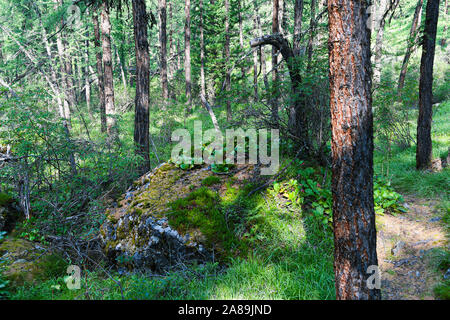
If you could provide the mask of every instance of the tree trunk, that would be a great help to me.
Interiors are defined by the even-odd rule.
[[[316,26],[315,18],[316,0],[311,0],[311,12],[310,23],[309,36],[307,48],[307,55],[308,59],[307,66],[307,73],[308,75],[311,69],[312,58],[313,48],[313,44]]]
[[[203,0],[199,0],[200,18],[200,26],[199,24],[200,32],[200,74],[201,90],[201,94],[207,99],[206,91],[205,72],[205,52],[204,43],[203,12]],[[203,102],[202,100],[203,107],[206,107]]]
[[[443,36],[440,42],[441,47],[444,47],[446,44],[447,26],[447,24],[446,24],[443,29],[442,36],[443,34]],[[446,22],[448,19],[448,0],[445,0],[445,7],[444,14],[445,12],[444,19]]]
[[[294,28],[293,43],[293,47],[294,55],[298,56],[300,53],[300,40],[302,24],[303,6],[304,8],[303,1],[304,0],[297,0],[295,1],[294,14]]]
[[[191,36],[190,17],[190,4],[191,6],[190,0],[185,0],[185,39],[185,80],[186,86],[185,91],[186,89],[187,107],[187,112],[190,113],[192,105],[191,86],[191,55],[190,40]]]
[[[176,54],[177,54],[175,42],[173,36],[174,27],[173,10],[173,5],[171,1],[170,0],[168,4],[169,24],[168,46],[171,57],[172,56]],[[175,70],[174,66],[176,62],[174,61],[168,63],[168,81],[173,79]],[[173,93],[171,91],[170,96],[173,97]]]
[[[225,75],[226,103],[227,121],[231,121],[232,119],[231,103],[230,99],[231,81],[231,77],[229,69],[230,55],[230,32],[229,27],[230,15],[229,0],[224,0],[225,10],[225,45],[224,49],[225,59]]]
[[[94,44],[96,52],[96,67],[98,83],[98,93],[100,104],[101,131],[102,132],[106,132],[106,115],[105,102],[104,83],[103,79],[102,52],[100,43],[101,43],[99,27],[98,15],[94,12],[92,18],[93,18],[94,34]]]
[[[59,61],[60,61],[60,70],[62,87],[64,92],[64,102],[63,100],[64,108],[64,117],[65,125],[71,130],[71,106],[72,100],[69,91],[70,90],[67,71],[67,57],[65,53],[65,47],[63,42],[61,33],[59,31],[56,35],[56,38]],[[55,9],[62,5],[62,0],[55,0]],[[63,24],[63,20],[61,20],[61,27]]]
[[[387,4],[387,0],[381,0],[380,5],[377,9],[377,13],[378,17],[376,24],[378,28],[377,28],[375,48],[374,66],[373,79],[374,84],[379,84],[381,77],[381,62],[383,43],[384,32],[385,20],[385,15]]]
[[[89,38],[89,32],[87,29],[86,34],[85,46],[84,55],[85,65],[84,69],[85,91],[85,98],[89,117],[92,121],[93,117],[93,116],[91,108],[91,88],[89,72],[89,43],[90,45]]]
[[[332,117],[332,175],[334,246],[334,260],[336,299],[380,299],[380,289],[368,289],[368,267],[372,265],[377,266],[376,237],[373,191],[373,129],[371,84],[370,31],[367,27],[367,1],[341,0],[328,0],[329,30],[329,49],[330,105]]]
[[[423,4],[423,0],[418,0],[415,11],[410,31],[409,39],[408,39],[406,52],[404,57],[398,82],[398,94],[400,95],[402,88],[403,90],[409,59],[412,53],[417,40],[419,34],[418,29],[420,25],[421,16],[421,12]]]
[[[419,113],[417,129],[416,169],[422,169],[429,168],[431,164],[432,156],[431,125],[432,119],[432,93],[433,71],[437,25],[439,12],[439,0],[427,0],[426,13],[423,41],[423,45],[420,70],[419,95]]]
[[[160,27],[159,33],[160,43],[160,55],[161,59],[160,72],[162,92],[163,106],[167,104],[169,97],[168,87],[167,70],[167,41],[166,24],[167,16],[166,9],[167,5],[166,4],[166,0],[158,0],[159,7]]]
[[[254,48],[253,51],[253,76],[254,96],[254,101],[257,102],[259,101],[258,94],[258,51],[262,48],[258,47],[260,48]],[[258,37],[258,28],[259,30],[258,20],[259,16],[257,7],[255,4],[254,9],[254,19],[253,17],[254,37]]]
[[[110,10],[109,3],[104,1],[102,5],[101,18],[102,46],[103,55],[102,53],[103,64],[104,78],[103,77],[104,85],[105,104],[106,118],[106,129],[108,136],[112,137],[116,135],[115,128],[116,124],[115,118],[114,95],[113,74],[112,61],[111,40],[110,36],[111,28],[110,17],[109,19]]]
[[[132,0],[133,13],[134,33],[136,57],[136,86],[135,109],[135,118],[134,141],[136,148],[136,153],[142,156],[144,160],[142,171],[145,172],[150,171],[149,149],[149,67],[150,62],[149,55],[147,27],[148,17],[147,17],[145,0]]]
[[[272,46],[272,83],[273,87],[272,94],[272,121],[275,127],[278,127],[278,120],[279,122],[278,113],[278,73],[277,66],[278,62],[277,49],[275,46]],[[273,0],[272,24],[272,34],[279,33],[279,0]]]

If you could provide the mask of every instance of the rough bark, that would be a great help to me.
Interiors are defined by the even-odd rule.
[[[191,5],[190,0],[185,0],[185,28],[184,26],[185,44],[185,86],[187,102],[187,112],[190,113],[192,104],[191,87],[191,48],[190,44],[191,32],[190,21],[191,23],[190,12],[190,7]]]
[[[167,7],[166,0],[158,0],[159,6],[160,28],[159,32],[160,46],[160,59],[161,57],[160,66],[160,71],[162,94],[163,102],[164,106],[167,102],[169,97],[168,85],[167,70],[167,41],[166,22],[167,18],[166,7]]]
[[[439,10],[439,0],[428,0],[426,7],[426,14],[424,32],[422,46],[422,53],[420,70],[419,93],[419,113],[417,129],[416,169],[422,169],[429,168],[431,164],[432,156],[431,126],[432,118],[432,93],[433,71],[437,25]]]
[[[411,27],[405,55],[403,60],[401,69],[398,82],[398,94],[400,94],[402,89],[403,89],[409,60],[414,48],[419,35],[418,30],[420,24],[421,16],[421,12],[423,4],[423,0],[418,0],[415,11]]]
[[[136,85],[135,108],[135,117],[134,140],[136,148],[136,153],[142,156],[144,161],[142,170],[146,172],[150,170],[149,150],[149,74],[150,76],[149,65],[150,63],[149,54],[147,28],[148,17],[147,17],[145,0],[132,0],[133,14],[134,34],[136,57]]]
[[[94,44],[96,52],[96,67],[98,83],[98,92],[100,107],[101,128],[101,132],[106,132],[106,120],[105,97],[104,91],[103,72],[103,67],[102,63],[103,59],[102,57],[101,42],[98,15],[94,12],[92,18],[93,19],[94,33]]]
[[[328,0],[329,30],[329,49],[330,105],[332,117],[332,189],[333,199],[334,259],[336,299],[380,299],[380,289],[369,289],[367,282],[369,275],[367,271],[369,266],[377,265],[375,220],[373,190],[373,129],[371,84],[370,31],[366,25],[368,16],[366,10],[368,5],[367,1],[339,0]]]
[[[108,136],[112,137],[116,135],[115,128],[116,124],[115,118],[114,93],[113,76],[112,59],[111,40],[110,36],[111,30],[109,2],[104,1],[102,4],[101,19],[102,45],[103,73],[105,103],[106,123],[106,129]]]

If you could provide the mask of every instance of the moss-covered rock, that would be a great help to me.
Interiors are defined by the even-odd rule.
[[[181,260],[192,260],[203,261],[212,258],[209,248],[226,248],[229,239],[226,230],[226,220],[218,209],[218,205],[222,197],[227,198],[231,186],[237,189],[250,178],[254,176],[255,167],[251,165],[239,165],[235,167],[226,175],[215,175],[207,165],[197,166],[189,170],[183,170],[170,163],[165,163],[138,179],[126,193],[118,198],[117,205],[106,210],[106,219],[100,230],[105,252],[111,261],[130,269],[138,268],[149,269],[159,271],[177,263]]]
[[[10,281],[9,285],[13,287],[24,285],[26,283],[33,283],[38,280],[44,280],[65,275],[67,264],[61,257],[56,254],[51,252],[41,244],[37,244],[23,239],[9,237],[0,243],[0,257],[4,264],[4,276]]]

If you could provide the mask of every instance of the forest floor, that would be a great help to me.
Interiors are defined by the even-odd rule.
[[[433,289],[443,276],[436,272],[436,268],[432,261],[435,252],[439,250],[448,250],[448,245],[446,239],[446,234],[436,207],[439,202],[435,200],[430,200],[405,196],[405,207],[409,209],[407,213],[395,216],[391,215],[377,216],[378,237],[377,241],[378,261],[381,272],[382,298],[390,300],[406,299],[410,300],[421,299],[434,299]]]

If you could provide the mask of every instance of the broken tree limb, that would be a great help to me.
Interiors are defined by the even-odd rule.
[[[201,93],[200,96],[200,97],[203,104],[206,108],[211,118],[216,131],[220,133],[221,131],[218,123],[214,113],[210,105],[206,99]]]

